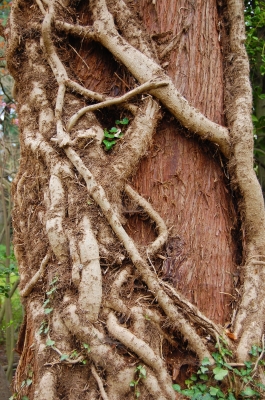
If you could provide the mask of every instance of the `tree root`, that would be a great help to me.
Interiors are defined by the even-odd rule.
[[[109,400],[109,399],[105,391],[102,381],[100,377],[97,373],[95,368],[93,364],[91,367],[91,370],[92,374],[97,382],[100,392],[101,395],[103,400]]]
[[[110,312],[107,319],[107,328],[111,334],[128,348],[135,353],[150,367],[155,370],[159,377],[160,383],[160,387],[164,387],[163,388],[166,394],[170,398],[174,398],[174,392],[171,386],[171,380],[167,372],[166,367],[160,357],[157,356],[153,351],[145,342],[138,338],[127,329],[119,325],[115,316],[112,312]]]

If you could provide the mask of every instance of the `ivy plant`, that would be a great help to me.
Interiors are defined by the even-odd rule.
[[[104,132],[104,137],[103,142],[105,150],[108,151],[112,149],[113,147],[117,142],[117,140],[123,137],[123,134],[120,128],[116,126],[123,125],[128,125],[129,121],[129,119],[125,117],[121,120],[116,120],[115,123],[116,127],[112,127],[112,128],[108,130],[105,127]]]
[[[249,352],[250,356],[250,361],[246,361],[243,366],[235,368],[226,359],[232,357],[231,351],[227,349],[225,341],[222,340],[218,345],[218,350],[212,354],[215,364],[213,369],[208,358],[204,358],[197,372],[192,374],[185,382],[186,388],[182,389],[177,383],[173,385],[174,390],[192,400],[208,400],[223,399],[227,400],[246,399],[261,399],[265,397],[265,386],[255,379],[256,371],[257,366],[264,366],[265,362],[262,358],[264,350],[258,346],[254,345]]]

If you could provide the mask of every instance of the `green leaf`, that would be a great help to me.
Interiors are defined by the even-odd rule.
[[[44,310],[45,315],[46,314],[50,314],[53,310],[53,308],[47,308],[45,309]]]
[[[83,346],[87,351],[89,354],[91,351],[91,349],[89,345],[85,343],[83,343]]]
[[[87,364],[87,360],[83,360],[82,363],[82,364],[86,365],[84,364]]]
[[[60,358],[60,361],[63,361],[69,358],[70,357],[66,354],[62,354]]]
[[[200,374],[202,375],[199,375],[199,378],[202,380],[207,381],[208,379],[208,375],[204,374]]]
[[[252,363],[249,361],[245,361],[244,363],[248,369],[251,369],[252,367]]]
[[[199,372],[200,370],[202,374],[203,372],[203,374],[208,371],[208,368],[206,367],[201,366],[199,370]]]
[[[50,301],[48,298],[45,302],[44,300],[43,306],[45,307]]]
[[[216,380],[220,380],[220,381],[224,379],[225,375],[226,377],[228,373],[228,370],[222,369],[221,367],[217,367],[213,369],[214,375],[214,379]]]
[[[116,120],[115,123],[117,125],[121,125],[119,124],[123,125],[127,125],[129,123],[129,119],[125,117],[126,118],[124,118],[121,120]]]
[[[181,392],[181,388],[180,385],[176,384],[173,384],[172,386],[175,391],[180,392]]]
[[[141,379],[142,378],[146,378],[146,370],[143,366],[139,365],[136,369],[139,373]]]
[[[210,395],[215,396],[216,396],[219,390],[218,388],[214,387],[210,387]]]
[[[129,385],[131,387],[133,387],[137,385],[137,382],[135,381],[131,381]]]
[[[252,121],[254,122],[258,122],[258,118],[254,115],[252,113]],[[251,352],[254,347],[255,347],[257,346],[252,346],[252,348],[250,352],[250,354],[254,355],[256,355]]]
[[[206,366],[211,364],[209,359],[210,358],[206,357],[202,360],[201,364],[202,366]]]
[[[56,291],[56,287],[53,287],[52,289],[47,292],[46,291],[47,296],[49,296]]]
[[[194,395],[194,390],[192,389],[184,389],[183,391],[182,389],[182,394],[187,395],[185,396],[190,396]]]
[[[103,140],[104,146],[105,144],[105,148],[108,152],[116,143],[116,141],[113,141]]]
[[[30,386],[32,383],[32,379],[27,379],[26,382],[26,386]]]
[[[258,383],[255,385],[259,387],[263,390],[265,390],[265,385],[261,383]]]
[[[196,382],[197,380],[197,376],[195,374],[191,374],[193,375],[189,378],[193,381]]]
[[[254,396],[258,394],[258,393],[249,387],[248,387],[240,393],[242,394],[240,395],[245,396],[249,396],[247,397],[251,396]]]
[[[54,285],[58,280],[58,277],[55,277],[50,284],[50,286]]]
[[[119,130],[115,127],[112,127],[109,131],[110,132],[115,133]]]
[[[227,400],[236,400],[236,399],[232,393],[229,393],[228,396]]]
[[[109,138],[113,138],[116,136],[113,134],[111,134],[106,131],[105,133],[104,131],[104,137]]]
[[[126,118],[122,118],[124,119],[120,121],[120,124],[125,125],[127,125],[129,123],[129,119],[125,117]]]
[[[55,343],[56,342],[50,339],[47,339],[46,342],[46,346],[54,346]]]

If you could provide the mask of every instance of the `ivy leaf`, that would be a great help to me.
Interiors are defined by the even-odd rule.
[[[181,392],[181,388],[180,385],[176,384],[173,384],[172,386],[174,390],[180,393]]]
[[[229,393],[228,396],[227,400],[236,400],[236,399],[232,393]]]
[[[265,385],[261,383],[258,383],[255,385],[259,387],[263,390],[265,390]]]
[[[240,393],[242,394],[240,395],[245,396],[249,396],[247,397],[257,395],[258,393],[249,387],[248,387]]]
[[[58,280],[58,277],[55,277],[50,284],[50,286],[54,285]]]
[[[113,138],[116,136],[114,134],[110,134],[108,131],[104,131],[104,137],[109,138]]]
[[[64,360],[68,359],[69,356],[66,354],[62,354],[60,358],[60,361],[64,361]]]
[[[56,291],[56,287],[53,287],[50,291],[46,292],[47,296],[49,296],[54,292]]]
[[[215,396],[216,396],[219,390],[218,388],[214,387],[210,387],[210,395]]]
[[[205,357],[202,361],[201,365],[204,366],[210,365],[210,361],[208,357]]]
[[[119,130],[115,127],[112,127],[109,131],[110,132],[115,133]]]
[[[44,313],[47,314],[51,313],[53,310],[53,308],[46,308],[45,310],[44,308]]]
[[[225,375],[226,377],[228,373],[228,370],[223,369],[219,367],[217,367],[213,369],[214,375],[214,379],[216,380],[220,380],[220,381],[224,379]]]
[[[184,389],[182,392],[183,395],[189,396],[193,396],[194,394],[194,390],[192,389]]]
[[[208,380],[208,376],[205,374],[200,374],[199,377],[201,380],[207,381]]]
[[[91,351],[91,349],[89,345],[85,343],[83,343],[83,346],[87,351],[89,354]]]
[[[108,152],[116,143],[116,141],[113,141],[103,140],[104,146],[105,144],[105,148]]]
[[[124,118],[118,122],[120,123],[118,124],[127,125],[129,123],[129,119],[125,117],[126,118]],[[115,122],[116,124],[116,121]]]
[[[50,339],[47,339],[46,342],[46,346],[54,346],[55,343],[56,342]]]

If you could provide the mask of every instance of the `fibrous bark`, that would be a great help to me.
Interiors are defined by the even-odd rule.
[[[248,62],[244,48],[243,13],[241,1],[228,0],[226,10],[228,17],[225,47],[226,101],[227,127],[208,118],[185,99],[164,66],[165,57],[181,44],[181,35],[185,35],[191,27],[194,14],[200,5],[192,1],[187,2],[191,20],[185,20],[179,33],[159,49],[154,40],[136,21],[136,15],[129,1],[92,0],[87,4],[88,21],[86,25],[79,23],[75,7],[65,2],[15,0],[11,11],[8,54],[9,69],[15,77],[21,129],[21,163],[14,187],[14,244],[21,275],[20,288],[26,311],[26,334],[21,348],[22,354],[14,385],[16,393],[38,400],[63,398],[112,399],[135,398],[130,384],[134,379],[137,365],[145,365],[147,377],[139,382],[143,399],[175,399],[172,384],[172,371],[167,359],[174,349],[185,343],[199,361],[207,356],[213,365],[210,346],[224,334],[222,327],[186,298],[178,287],[163,275],[163,260],[170,269],[171,252],[182,246],[181,238],[148,200],[128,183],[142,159],[149,151],[163,113],[167,113],[201,140],[201,146],[206,146],[219,155],[222,165],[228,161],[229,178],[240,200],[237,210],[241,218],[243,271],[242,276],[242,298],[231,328],[234,338],[238,339],[237,354],[239,361],[245,360],[251,344],[259,342],[264,326],[264,289],[259,283],[263,278],[265,225],[262,195],[252,165],[252,129],[250,117],[251,95],[248,79]],[[127,80],[127,91],[115,97],[81,83],[64,58],[68,53],[65,38],[74,45],[77,41],[106,49],[122,67]],[[140,245],[125,225],[126,205],[145,215],[153,228],[150,242]],[[113,122],[125,113],[129,116],[130,124],[111,152],[104,151],[102,144],[104,137],[104,120],[113,112]],[[35,371],[32,386],[21,388],[21,383],[30,367]],[[227,255],[232,265],[232,235],[230,231],[227,235]],[[254,331],[256,301],[259,301],[258,326]],[[89,70],[90,65],[74,50]],[[225,275],[226,265],[219,265]],[[162,5],[154,3],[154,10]]]

